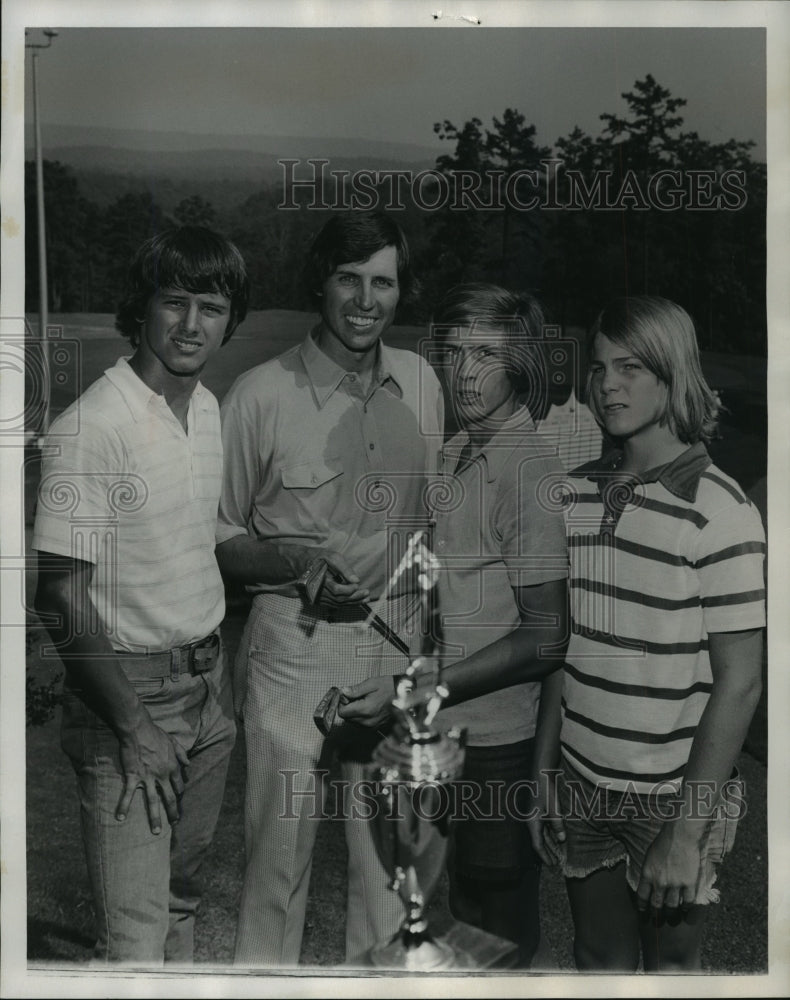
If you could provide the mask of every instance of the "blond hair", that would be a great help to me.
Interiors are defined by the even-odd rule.
[[[675,303],[660,297],[643,296],[615,299],[600,313],[589,334],[588,351],[592,354],[595,338],[599,333],[640,360],[666,387],[665,411],[661,419],[682,443],[709,442],[715,437],[721,405],[718,397],[708,385],[702,372],[694,324],[686,311]],[[591,373],[587,372],[587,396],[588,404],[599,423],[603,423],[594,396],[590,391]]]

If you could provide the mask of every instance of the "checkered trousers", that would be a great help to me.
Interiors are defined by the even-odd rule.
[[[333,750],[340,751],[342,779],[350,782],[361,781],[378,733],[346,723],[325,740],[313,721],[313,711],[330,687],[356,684],[368,677],[404,672],[408,659],[371,629],[363,629],[360,622],[327,619],[295,599],[267,593],[255,597],[236,663],[236,704],[243,718],[247,750],[245,837],[247,860],[234,961],[247,966],[286,967],[298,964],[310,878],[313,851],[323,800],[322,777],[315,772],[329,769]],[[378,857],[369,820],[350,817],[344,820],[349,851],[346,961],[353,961],[377,941],[393,935],[404,915],[398,895],[387,888],[389,878]],[[401,598],[388,602],[387,622],[400,631],[408,629],[409,602]]]

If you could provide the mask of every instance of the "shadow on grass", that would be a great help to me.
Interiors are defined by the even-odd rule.
[[[32,962],[64,960],[70,962],[78,961],[74,953],[75,948],[81,949],[83,961],[90,960],[95,938],[93,934],[65,924],[39,919],[34,916],[27,921],[28,947],[28,960]]]

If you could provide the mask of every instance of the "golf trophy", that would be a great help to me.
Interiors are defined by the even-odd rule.
[[[421,971],[449,968],[456,963],[452,946],[431,936],[424,910],[443,872],[447,846],[451,783],[461,776],[464,755],[459,732],[440,733],[433,721],[448,692],[443,686],[437,653],[439,616],[436,595],[439,564],[418,533],[412,537],[396,574],[405,569],[416,569],[421,603],[421,650],[399,682],[392,706],[395,719],[393,730],[376,748],[369,773],[376,785],[377,808],[373,822],[376,845],[384,866],[391,877],[390,889],[398,892],[407,912],[400,929],[391,940],[378,943],[370,952],[371,965],[384,968]]]

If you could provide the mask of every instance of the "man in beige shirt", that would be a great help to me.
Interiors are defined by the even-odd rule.
[[[322,806],[322,776],[332,751],[338,750],[351,796],[358,792],[378,729],[345,723],[325,740],[313,722],[313,711],[330,686],[347,687],[373,677],[364,710],[385,720],[394,693],[392,675],[403,671],[409,661],[396,647],[360,627],[367,614],[360,603],[380,599],[388,579],[393,526],[418,524],[427,475],[435,470],[442,432],[442,397],[436,375],[416,353],[387,347],[382,340],[412,282],[407,242],[397,223],[383,213],[349,212],[332,218],[318,235],[307,258],[307,279],[321,311],[320,321],[299,346],[241,376],[226,396],[222,409],[225,470],[217,537],[219,565],[228,578],[244,583],[254,596],[237,663],[236,706],[243,718],[247,746],[246,837],[247,863],[236,944],[237,964],[280,967],[298,964],[315,837]],[[375,942],[396,932],[403,908],[377,855],[364,811],[344,803],[349,854],[346,956],[354,962]],[[318,604],[308,601],[297,581],[321,557],[329,568]],[[413,601],[403,593],[387,600],[381,614],[395,632],[404,631]]]

